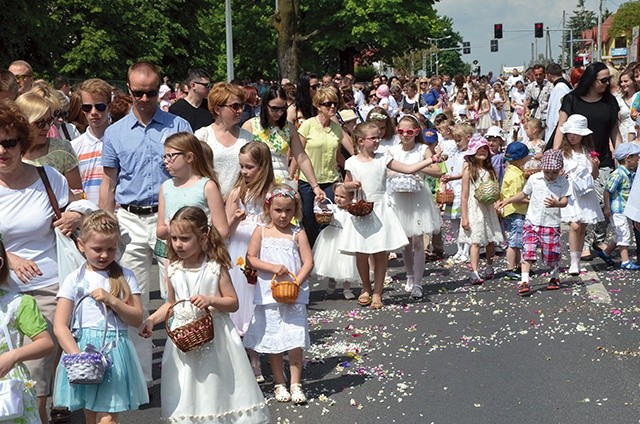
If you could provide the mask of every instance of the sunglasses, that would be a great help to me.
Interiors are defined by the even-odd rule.
[[[6,139],[0,141],[0,146],[1,146],[6,150],[16,147],[20,140],[18,139]]]
[[[419,85],[425,85],[428,83],[424,81],[423,81],[419,83],[421,84]]]
[[[185,153],[183,152],[176,152],[172,153],[169,153],[162,155],[162,158],[163,162],[172,162],[177,156],[182,155]]]
[[[104,103],[98,103],[96,104],[83,104],[82,103],[81,108],[83,112],[87,113],[91,112],[94,107],[97,111],[102,112],[103,112],[107,109],[107,105]]]
[[[337,107],[338,103],[339,102],[331,101],[326,101],[328,102],[323,102],[318,105],[323,106],[328,108],[333,107]]]
[[[271,112],[276,113],[283,113],[287,111],[287,106],[280,107],[268,105],[268,109],[269,108]]]
[[[375,98],[376,96],[376,94],[371,94],[367,97],[371,98]]]
[[[416,128],[412,129],[399,129],[399,128],[395,131],[401,136],[415,136],[419,134],[420,133],[420,129]]]
[[[321,83],[316,83],[318,84],[311,85],[310,88],[316,90],[323,86],[322,85]]]
[[[212,84],[210,82],[208,83],[199,82],[195,81],[191,81],[194,83],[200,85],[204,87],[208,90],[210,90],[212,88]]]
[[[33,123],[37,128],[42,129],[49,127],[52,125],[54,118],[50,116],[49,118],[44,119],[37,121]]]
[[[59,110],[54,113],[54,117],[57,118],[65,120],[68,118],[69,114],[69,112],[67,111],[63,111]]]
[[[31,77],[33,75],[26,74],[24,75],[15,75],[15,77],[18,82],[22,82],[27,78]]]
[[[235,103],[231,104],[226,104],[221,106],[226,107],[228,107],[232,109],[233,111],[238,112],[242,111],[243,110],[245,105],[242,103]]]
[[[140,90],[134,90],[130,89],[132,96],[138,99],[140,99],[146,95],[148,99],[149,98],[152,98],[157,96],[159,92],[159,90],[158,89],[146,91]]]
[[[602,84],[609,84],[611,80],[611,79],[610,75],[609,77],[605,77],[597,80]]]

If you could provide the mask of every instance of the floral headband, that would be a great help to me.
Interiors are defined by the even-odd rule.
[[[265,200],[265,204],[269,205],[272,198],[277,197],[287,197],[291,199],[296,200],[300,198],[297,192],[291,188],[287,187],[280,187],[274,189],[267,193]]]
[[[384,121],[389,117],[381,113],[375,112],[374,112],[369,115],[369,117],[373,120],[377,120]]]

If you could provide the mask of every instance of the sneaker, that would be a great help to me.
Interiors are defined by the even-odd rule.
[[[355,299],[355,296],[351,289],[344,289],[343,291],[343,295],[346,300],[351,300]]]
[[[479,276],[477,272],[473,271],[472,271],[469,276],[469,280],[472,285],[479,285],[484,283],[484,280]]]
[[[597,256],[601,259],[609,266],[613,266],[616,264],[615,263],[612,259],[607,253],[602,250],[600,250],[596,252]]]
[[[467,262],[469,261],[469,257],[467,255],[461,254],[454,262],[458,264],[462,264]]]
[[[423,296],[422,287],[418,285],[414,285],[411,290],[411,298],[416,299],[421,299]]]
[[[621,269],[630,270],[640,270],[640,265],[637,264],[631,261],[627,261],[622,263],[621,263],[620,267]]]
[[[518,286],[518,295],[521,296],[525,296],[530,294],[531,292],[531,288],[529,283],[527,282],[521,282]]]
[[[389,252],[388,255],[388,260],[393,260],[398,258],[396,257],[398,257],[396,252]]]
[[[407,276],[407,278],[404,287],[405,292],[409,293],[411,292],[413,287],[414,287],[414,277],[412,276]]]
[[[495,274],[493,267],[491,265],[487,265],[484,272],[484,279],[487,280],[493,279]]]
[[[327,286],[326,291],[326,292],[328,295],[332,295],[335,293],[336,287],[337,284],[335,280],[331,279],[330,279]]]
[[[557,278],[551,278],[548,283],[547,288],[547,290],[558,290],[560,287],[560,280]]]
[[[516,281],[520,280],[521,276],[522,275],[518,273],[513,270],[510,270],[505,273],[505,278],[509,280]]]

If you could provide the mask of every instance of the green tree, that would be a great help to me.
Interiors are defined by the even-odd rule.
[[[585,0],[578,0],[572,15],[570,16],[567,28],[573,30],[573,39],[580,39],[583,31],[593,28],[597,23],[596,12],[586,9],[585,4]],[[570,32],[566,31],[563,38],[565,46],[569,47]],[[575,53],[580,49],[581,45],[580,43],[574,43],[573,50]]]
[[[612,24],[609,30],[609,34],[614,37],[625,35],[630,35],[632,28],[640,24],[640,2],[635,1],[622,4],[618,9],[612,20]]]

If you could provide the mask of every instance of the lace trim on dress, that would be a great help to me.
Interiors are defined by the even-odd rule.
[[[215,420],[221,423],[228,423],[230,417],[234,416],[237,417],[241,417],[258,411],[267,409],[267,405],[266,402],[262,402],[249,408],[239,409],[241,410],[228,411],[222,414],[198,415],[181,415],[164,418],[163,421],[173,423],[207,422],[211,422],[211,420]]]

